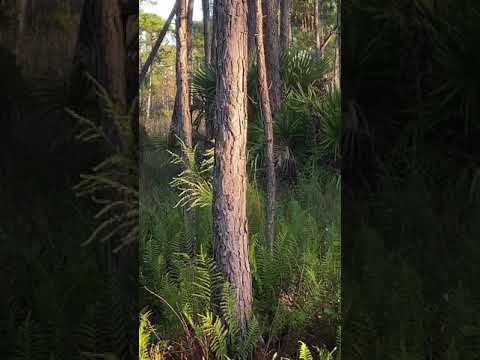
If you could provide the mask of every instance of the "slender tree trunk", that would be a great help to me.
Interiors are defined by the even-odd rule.
[[[282,86],[280,75],[280,61],[279,16],[279,0],[263,0],[263,7],[265,18],[264,26],[265,38],[265,49],[267,65],[267,71],[270,93],[270,99],[272,110],[274,114],[279,110],[281,104]]]
[[[273,121],[268,86],[265,52],[263,37],[263,18],[261,0],[256,0],[256,31],[258,78],[259,78],[261,105],[264,122],[265,146],[265,150],[267,162],[267,211],[266,234],[266,238],[269,249],[272,250],[275,234],[275,225],[274,221],[275,213],[275,201],[276,185],[274,159],[273,138]]]
[[[208,66],[211,62],[211,41],[209,23],[209,0],[202,0],[203,20],[204,42],[204,47],[205,65]]]
[[[291,30],[290,23],[290,0],[281,0],[281,23],[280,32],[281,42],[281,46],[282,52],[290,47],[290,28]]]
[[[178,135],[188,150],[192,149],[192,130],[190,106],[190,98],[188,58],[188,31],[189,27],[188,24],[189,20],[188,9],[188,0],[178,0],[176,24],[176,81],[177,85],[176,102],[176,122],[178,126]],[[195,248],[195,244],[193,230],[193,212],[187,209],[190,204],[187,204],[184,209],[185,229],[185,236],[188,250],[193,251]],[[189,159],[184,155],[185,168],[190,167]]]
[[[337,88],[340,88],[341,80],[341,0],[336,0],[337,15],[336,17],[337,21],[336,38],[336,43],[335,64],[335,84]]]
[[[148,123],[150,119],[151,108],[152,92],[152,75],[150,74],[149,78],[148,91],[146,109],[146,122]]]
[[[247,176],[246,171],[247,115],[247,72],[248,68],[247,55],[247,0],[218,0],[218,25],[217,29],[218,51],[216,102],[216,127],[215,160],[213,182],[213,218],[214,240],[214,256],[218,268],[225,276],[235,290],[236,298],[236,313],[238,324],[245,331],[252,300],[252,283],[248,255],[248,229],[246,207]]]
[[[146,75],[153,61],[156,56],[166,34],[170,26],[172,20],[176,13],[177,9],[177,5],[175,5],[166,21],[165,22],[163,28],[162,28],[150,54],[142,67],[141,72],[139,78],[139,84],[142,84],[146,77]]]
[[[211,59],[212,63],[216,66],[217,60],[217,28],[218,8],[218,0],[213,0],[213,7],[212,28],[212,38],[211,55]]]
[[[249,56],[251,56],[255,54],[256,50],[256,45],[255,41],[256,31],[255,29],[256,25],[256,20],[255,1],[257,0],[247,0],[248,12],[247,22],[248,30],[248,48]]]
[[[188,47],[188,52],[189,70],[190,72],[193,68],[193,20],[194,4],[194,0],[189,0],[188,3],[188,8],[187,12],[188,16],[188,27],[187,31]]]
[[[314,16],[315,38],[315,56],[317,60],[320,60],[322,56],[322,46],[323,28],[321,20],[321,8],[320,1],[322,0],[314,0]]]

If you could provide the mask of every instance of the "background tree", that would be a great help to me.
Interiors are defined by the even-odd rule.
[[[177,49],[176,66],[177,91],[176,98],[176,121],[178,125],[178,135],[183,144],[188,151],[192,149],[192,127],[190,105],[189,65],[189,29],[192,29],[189,25],[189,0],[178,0],[177,5],[176,30],[176,45]],[[188,209],[189,205],[188,203],[184,210],[185,222],[185,236],[192,250],[194,248],[193,219],[193,213]],[[191,165],[189,158],[185,155],[184,163],[187,170]]]
[[[323,28],[322,23],[321,0],[313,0],[314,13],[315,35],[315,54],[317,59],[320,59],[322,55],[322,51],[321,46],[322,48]]]
[[[273,121],[268,86],[264,43],[263,30],[263,17],[261,0],[256,0],[255,7],[257,56],[258,79],[259,83],[261,107],[264,124],[266,164],[267,168],[267,191],[266,232],[266,238],[269,249],[272,250],[275,236],[275,206],[276,184],[274,156]]]
[[[272,110],[274,114],[279,110],[281,104],[282,90],[282,85],[280,75],[280,48],[279,25],[279,0],[268,0],[263,2],[263,7],[265,19],[264,25],[266,58],[267,62],[267,70],[270,93],[270,99]]]
[[[284,50],[288,49],[290,44],[291,29],[290,16],[290,11],[291,3],[290,5],[291,0],[281,0],[281,12],[280,33],[281,49]]]
[[[209,0],[202,0],[203,22],[204,44],[204,57],[205,65],[208,66],[211,62],[211,44],[210,19],[210,11]]]

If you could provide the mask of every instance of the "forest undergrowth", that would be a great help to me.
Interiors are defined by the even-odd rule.
[[[227,354],[236,359],[249,358],[251,351],[256,350],[257,359],[270,359],[282,356],[303,359],[318,358],[333,359],[338,351],[340,310],[340,190],[338,178],[327,170],[307,166],[299,176],[297,183],[288,187],[280,194],[277,203],[277,236],[272,252],[267,249],[264,233],[264,194],[252,168],[250,172],[247,196],[247,208],[249,228],[249,257],[253,280],[254,296],[253,311],[247,333],[241,337],[232,315],[225,324],[216,316],[219,310],[224,314],[232,313],[231,289],[216,270],[212,253],[212,224],[211,207],[208,201],[208,173],[212,155],[203,157],[203,166],[195,167],[205,180],[205,194],[197,194],[199,201],[195,211],[194,239],[185,238],[182,207],[176,206],[180,198],[175,188],[178,182],[165,175],[178,174],[173,178],[178,180],[179,176],[172,161],[179,157],[157,149],[145,153],[142,180],[140,256],[141,268],[142,303],[149,304],[141,314],[140,344],[142,359],[185,358],[226,359]],[[157,170],[163,162],[163,170]]]

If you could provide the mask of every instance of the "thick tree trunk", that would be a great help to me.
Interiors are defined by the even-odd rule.
[[[204,41],[204,54],[205,58],[204,62],[207,67],[211,62],[211,40],[209,24],[209,20],[210,16],[209,15],[210,11],[209,6],[209,0],[202,0],[203,21]]]
[[[103,0],[102,13],[102,47],[105,52],[104,69],[106,87],[109,94],[113,101],[120,107],[121,111],[127,111],[126,92],[126,63],[125,34],[118,0]]]
[[[264,121],[265,149],[267,164],[267,210],[266,233],[266,238],[269,249],[272,250],[275,234],[275,224],[274,220],[275,214],[275,199],[276,187],[273,140],[273,123],[270,100],[269,96],[265,53],[263,37],[263,18],[261,0],[256,0],[256,30],[258,78],[259,78],[261,105]]]
[[[248,68],[247,55],[247,0],[218,0],[218,15],[217,30],[218,48],[216,114],[216,127],[215,160],[213,182],[213,218],[214,240],[214,255],[217,266],[234,288],[236,296],[236,316],[241,329],[246,330],[247,317],[252,305],[252,282],[248,254],[248,229],[246,207],[247,176],[246,171],[247,115],[247,72]]]
[[[267,70],[270,93],[270,100],[272,109],[272,113],[276,113],[279,109],[281,104],[282,86],[280,75],[280,61],[279,16],[279,0],[263,0],[263,7],[265,18],[264,24],[265,40],[265,49],[267,65]]]
[[[176,80],[177,86],[175,115],[176,115],[176,122],[178,126],[178,135],[188,149],[192,149],[192,130],[190,106],[189,69],[188,65],[189,61],[188,56],[189,55],[188,46],[189,29],[188,0],[178,0],[177,8],[176,33]],[[187,204],[184,209],[185,229],[185,236],[187,243],[188,250],[194,250],[195,244],[193,230],[193,212],[187,209],[190,204]],[[185,167],[189,167],[192,165],[184,154]]]
[[[290,44],[290,0],[281,0],[281,19],[280,32],[281,46],[282,52],[289,48]]]
[[[139,84],[143,83],[146,77],[146,75],[153,61],[157,54],[163,40],[170,26],[172,20],[176,13],[177,9],[177,5],[175,5],[166,21],[165,22],[163,27],[159,34],[154,46],[146,61],[142,67],[139,79]]]
[[[314,0],[314,14],[315,36],[315,56],[317,60],[320,60],[322,56],[322,36],[323,28],[321,20],[321,8],[320,1],[322,0]]]
[[[76,68],[73,76],[87,72],[103,86],[120,112],[126,112],[127,108],[126,53],[124,38],[124,28],[119,5],[117,0],[85,0],[83,7],[78,42],[74,61]],[[126,146],[120,132],[120,124],[115,123],[113,119],[105,113],[100,99],[98,99],[98,110],[102,125],[111,143],[116,149],[121,151],[125,150]]]

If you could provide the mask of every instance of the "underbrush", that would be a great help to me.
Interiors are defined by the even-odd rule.
[[[147,171],[149,162],[167,158],[164,153],[146,153],[142,184],[140,254],[141,302],[148,305],[142,310],[140,329],[140,359],[245,359],[249,358],[268,359],[287,357],[303,359],[339,359],[340,333],[340,191],[338,178],[325,170],[305,168],[299,177],[296,185],[281,193],[277,202],[276,239],[272,253],[267,248],[263,233],[264,195],[253,174],[250,178],[247,195],[247,208],[249,224],[249,255],[253,281],[254,303],[247,331],[242,336],[234,320],[231,288],[217,271],[212,256],[212,226],[211,207],[208,201],[209,184],[208,155],[204,159],[205,163],[194,167],[195,174],[178,174],[169,187],[165,182],[165,178],[157,169],[154,174]],[[200,197],[199,206],[195,208],[194,241],[185,239],[182,208],[178,205],[182,181],[205,182],[199,193],[189,195]],[[225,323],[217,316],[220,310],[224,315]],[[165,172],[171,174],[172,169],[165,166]],[[208,200],[202,202],[202,195]]]

